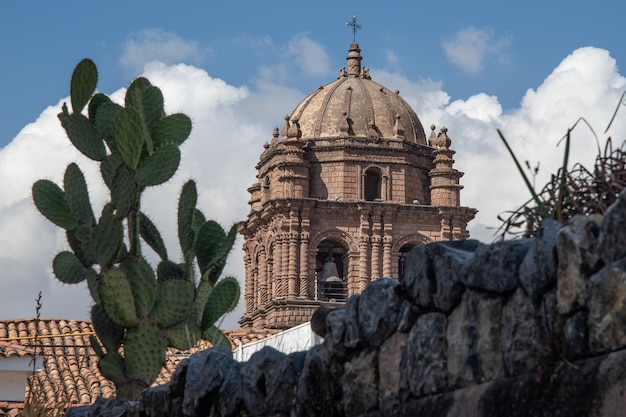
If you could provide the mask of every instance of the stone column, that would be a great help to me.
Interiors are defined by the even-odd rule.
[[[247,306],[249,313],[255,310],[259,303],[259,293],[258,289],[259,273],[259,266],[260,265],[256,264],[253,269],[252,278],[253,276],[252,284],[250,287],[251,294],[247,297],[247,301],[249,305]]]
[[[299,283],[299,295],[302,297],[308,297],[309,295],[308,280],[309,276],[308,269],[308,242],[309,234],[305,232],[300,234],[300,256],[299,260],[300,264]]]
[[[253,297],[253,292],[251,286],[254,279],[254,272],[252,266],[252,258],[247,252],[244,257],[244,261],[246,274],[245,275],[244,290],[245,294],[244,305],[244,314],[247,314],[251,312],[250,306],[251,304],[250,297]]]
[[[289,248],[288,271],[288,297],[292,299],[298,295],[298,280],[299,278],[297,273],[298,261],[297,257],[298,253],[297,249],[298,249],[297,233],[289,233]]]
[[[392,241],[391,237],[385,236],[383,239],[383,264],[382,273],[384,277],[391,277],[391,255]]]
[[[368,266],[369,240],[369,236],[361,236],[359,239],[359,282],[358,289],[359,293],[363,291],[369,282],[370,281],[369,274]]]
[[[272,298],[275,298],[281,295],[280,292],[280,285],[282,278],[282,240],[280,235],[277,235],[274,244],[273,269],[273,273],[271,277],[272,281]]]
[[[381,198],[386,201],[391,199],[389,195],[389,178],[387,175],[383,175],[381,181],[382,182],[381,187]]]
[[[284,233],[281,237],[281,244],[282,248],[281,251],[282,255],[281,262],[281,269],[280,292],[280,296],[285,297],[288,295],[289,264],[290,246],[288,233]]]
[[[259,266],[258,264],[259,272],[259,307],[264,305],[268,300],[268,288],[267,275],[268,271],[267,258],[265,251],[265,248],[261,248],[258,259],[259,259]]]
[[[380,252],[381,240],[380,236],[372,236],[371,239],[372,250],[371,267],[371,280],[375,280],[381,277],[380,270]]]

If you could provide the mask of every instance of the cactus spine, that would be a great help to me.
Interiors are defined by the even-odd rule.
[[[100,359],[99,367],[103,375],[115,383],[119,397],[136,400],[143,389],[151,385],[160,373],[168,346],[186,350],[202,338],[216,344],[231,345],[214,323],[224,314],[233,310],[239,300],[240,288],[233,277],[221,277],[228,253],[232,248],[236,235],[235,224],[227,233],[218,223],[208,220],[196,206],[197,194],[195,181],[188,181],[181,191],[178,210],[178,233],[184,263],[171,262],[158,228],[141,209],[141,197],[145,189],[168,181],[177,171],[181,156],[179,147],[191,133],[191,120],[184,114],[165,115],[162,92],[145,78],[137,78],[127,89],[124,106],[114,103],[104,94],[94,94],[98,78],[96,65],[86,58],[78,64],[73,73],[70,90],[72,111],[64,104],[59,118],[70,140],[79,151],[99,164],[102,177],[110,192],[110,197],[97,218],[91,205],[86,181],[78,165],[70,164],[65,172],[63,188],[48,180],[39,180],[32,187],[34,204],[47,219],[65,230],[71,251],[62,251],[53,260],[53,272],[62,283],[73,284],[86,281],[94,302],[91,318],[98,337],[90,340]],[[144,242],[160,257],[156,272],[141,254]],[[201,275],[195,276],[196,268]]]

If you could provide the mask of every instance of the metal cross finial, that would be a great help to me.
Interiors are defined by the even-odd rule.
[[[346,23],[346,25],[352,28],[353,34],[353,39],[355,43],[356,41],[356,32],[361,29],[363,28],[363,26],[357,23],[357,18],[354,14],[351,21]]]

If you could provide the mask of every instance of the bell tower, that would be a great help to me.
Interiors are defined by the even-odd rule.
[[[448,129],[442,126],[438,135],[432,125],[428,141],[418,116],[397,92],[372,81],[369,70],[362,66],[361,48],[352,41],[347,54],[347,68],[340,69],[337,79],[313,91],[285,118],[282,130],[275,128],[269,141],[264,144],[257,166],[257,179],[249,189],[251,211],[238,230],[244,236],[245,267],[244,314],[238,323],[245,328],[287,328],[306,322],[318,305],[343,303],[348,296],[359,293],[373,280],[384,276],[399,279],[404,275],[404,257],[413,246],[429,242],[468,238],[467,224],[476,214],[476,209],[460,206],[460,179],[463,174],[455,169]]]

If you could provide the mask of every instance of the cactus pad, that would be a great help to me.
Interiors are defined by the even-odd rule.
[[[210,342],[214,345],[219,345],[224,346],[232,350],[232,345],[230,341],[226,336],[220,329],[213,325],[208,329],[203,332],[202,338]]]
[[[159,231],[149,217],[142,212],[139,213],[140,217],[140,235],[145,242],[159,255],[162,260],[167,260],[168,256],[166,247]]]
[[[164,99],[161,91],[158,87],[151,86],[143,91],[142,100],[142,106],[144,118],[144,122],[148,128],[149,128],[162,117],[164,116],[163,105],[164,107]]]
[[[139,113],[133,109],[126,108],[119,111],[114,120],[113,132],[116,148],[127,167],[132,170],[136,169],[139,163],[144,142],[144,131]]]
[[[56,277],[62,282],[66,284],[73,284],[81,282],[87,278],[86,269],[80,260],[73,252],[63,251],[56,255],[53,262],[53,271]]]
[[[210,293],[205,305],[201,323],[201,327],[204,329],[208,328],[216,322],[221,316],[235,308],[239,300],[240,292],[238,282],[233,277],[226,277],[218,282]]]
[[[139,77],[132,81],[128,88],[126,92],[125,99],[125,106],[128,108],[132,108],[139,111],[143,106],[143,93],[152,86],[149,80],[144,77]]]
[[[124,273],[119,268],[113,268],[103,273],[98,285],[99,294],[104,310],[109,318],[116,324],[123,327],[131,327],[135,325],[137,321],[137,317],[134,298],[131,287]]]
[[[181,114],[173,114],[157,121],[151,128],[151,135],[156,148],[157,147],[167,144],[178,146],[184,142],[188,137],[191,131],[192,125],[191,121],[188,116]]]
[[[65,121],[63,125],[70,140],[79,151],[89,158],[96,161],[100,161],[106,157],[106,148],[102,139],[99,135],[93,123],[87,117],[80,113],[72,113]]]
[[[62,189],[50,180],[39,180],[32,186],[32,193],[34,202],[39,211],[50,221],[56,225],[67,230],[71,230],[77,227],[78,222],[72,213],[65,199],[65,195]]]
[[[123,243],[123,228],[121,222],[114,217],[111,205],[108,205],[103,208],[102,214],[97,225],[94,230],[93,235],[93,245],[98,263],[104,267],[111,266],[115,261]]]
[[[168,260],[164,260],[160,262],[157,268],[157,276],[159,282],[164,282],[169,280],[178,279],[184,279],[184,263],[182,266]]]
[[[167,338],[170,345],[175,348],[183,350],[187,350],[194,346],[201,337],[201,330],[199,325],[194,316],[189,316],[186,320],[175,325],[164,329]]]
[[[115,204],[117,211],[117,216],[125,217],[129,214],[133,207],[137,203],[138,197],[138,193],[137,186],[132,175],[126,166],[122,163],[118,168],[113,179],[111,190],[111,196]]]
[[[86,182],[83,174],[77,164],[73,163],[67,166],[64,178],[65,199],[73,215],[78,219],[79,223],[89,225],[95,224],[95,220],[90,201]]]
[[[175,173],[178,168],[180,161],[180,151],[177,147],[170,145],[166,145],[159,148],[149,157],[145,160],[135,173],[135,179],[138,184],[143,187],[154,186],[159,185],[169,180]]]
[[[98,106],[95,116],[95,126],[100,135],[101,135],[108,146],[111,152],[117,152],[117,148],[115,144],[114,129],[114,119],[123,108],[119,105],[110,101],[104,102]]]
[[[98,78],[97,68],[92,60],[88,59],[82,59],[76,67],[73,73],[71,81],[70,90],[71,101],[73,112],[80,113],[88,102],[96,87]]]
[[[165,352],[167,343],[165,337],[154,323],[145,322],[136,328],[128,330],[124,346],[126,373],[127,378],[144,380],[149,386],[158,377],[165,362]]]
[[[194,306],[194,293],[195,289],[193,283],[185,280],[167,280],[169,281],[159,282],[157,289],[157,293],[155,306],[152,315],[156,320],[159,327],[170,327],[186,319],[192,313]]]
[[[94,304],[91,309],[91,320],[98,337],[108,351],[117,351],[121,345],[124,334],[124,329],[111,321],[104,310],[102,306],[98,304]]]
[[[195,182],[191,180],[183,185],[179,200],[178,209],[178,233],[180,245],[184,255],[193,249],[194,239],[194,235],[192,227],[192,222],[196,204],[197,202],[197,191]]]
[[[124,380],[125,376],[124,372],[125,362],[119,352],[115,351],[109,351],[102,357],[100,359],[98,363],[98,367],[103,376],[108,379],[112,381],[116,384],[118,384]]]
[[[151,312],[155,302],[157,287],[157,281],[151,266],[142,258],[127,257],[120,265],[126,276],[132,290],[136,310],[138,317],[147,317]]]

